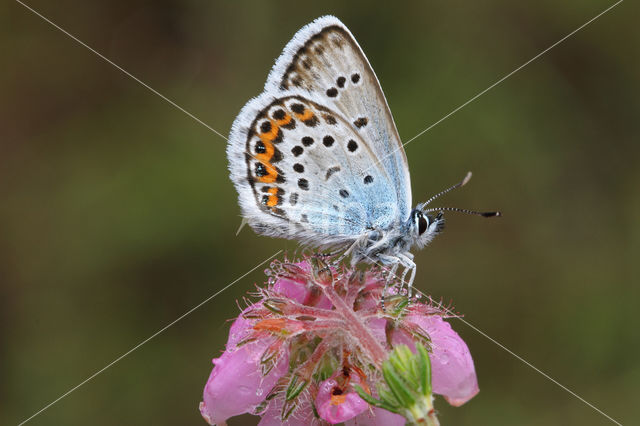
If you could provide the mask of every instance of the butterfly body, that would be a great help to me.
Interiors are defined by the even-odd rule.
[[[231,177],[238,192],[243,215],[254,230],[264,235],[294,239],[313,247],[344,247],[354,263],[365,261],[388,265],[393,273],[400,265],[412,271],[410,283],[416,270],[410,251],[413,246],[423,247],[442,229],[443,221],[441,213],[433,219],[422,212],[423,206],[411,210],[411,189],[407,160],[384,95],[369,62],[348,29],[335,17],[325,16],[302,28],[287,45],[268,77],[263,93],[246,104],[232,126],[227,153],[229,158]]]

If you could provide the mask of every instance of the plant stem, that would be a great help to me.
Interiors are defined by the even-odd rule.
[[[383,362],[387,357],[387,352],[380,342],[379,342],[364,323],[337,293],[331,284],[323,286],[323,290],[328,299],[330,300],[336,310],[344,319],[345,325],[355,341],[359,341],[362,346],[370,356],[377,367],[381,367]]]

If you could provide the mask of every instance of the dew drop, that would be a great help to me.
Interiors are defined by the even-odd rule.
[[[449,355],[445,352],[444,352],[439,356],[439,360],[442,365],[448,365],[449,361]]]
[[[245,385],[239,385],[237,388],[239,394],[244,395],[248,395],[251,393],[252,389],[249,387]]]

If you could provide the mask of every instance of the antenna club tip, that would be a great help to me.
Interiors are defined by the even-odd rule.
[[[472,173],[470,170],[466,175],[461,183],[461,186],[463,186],[467,184],[471,178],[472,177]]]
[[[480,214],[484,217],[501,217],[502,215],[502,213],[498,211],[494,211],[496,212],[485,212]]]

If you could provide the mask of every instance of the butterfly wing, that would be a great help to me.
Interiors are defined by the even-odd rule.
[[[324,16],[299,30],[285,48],[268,78],[265,90],[278,91],[301,90],[339,113],[348,120],[363,137],[387,172],[393,179],[402,218],[406,219],[411,209],[411,185],[407,159],[390,110],[378,80],[368,60],[352,34],[340,20],[332,16]]]
[[[273,236],[294,238],[317,245],[341,244],[355,239],[370,229],[389,227],[408,216],[410,197],[409,177],[403,150],[385,100],[373,71],[350,33],[336,18],[326,17],[315,21],[298,32],[287,46],[270,74],[263,94],[247,103],[235,120],[229,139],[228,152],[232,179],[239,193],[243,214],[257,232]],[[317,52],[316,56],[300,52]],[[300,67],[308,73],[295,71]]]

